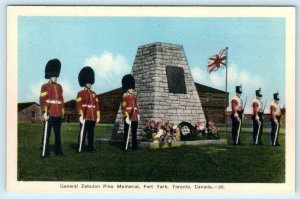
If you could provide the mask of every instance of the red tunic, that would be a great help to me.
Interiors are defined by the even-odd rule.
[[[261,114],[263,110],[261,102],[257,101],[259,100],[254,100],[252,103],[252,115],[257,116],[260,112]]]
[[[136,121],[138,120],[137,116],[139,113],[139,111],[137,103],[135,96],[126,94],[124,94],[122,100],[122,106],[121,104],[123,114],[126,115],[126,112],[129,116],[131,121]]]
[[[272,104],[270,106],[270,115],[271,119],[276,120],[276,117],[280,117],[281,115],[281,111],[279,105],[274,102],[272,102]]]
[[[52,83],[48,82],[50,83],[43,84],[41,88],[40,99],[40,103],[42,110],[43,113],[48,111],[49,112],[49,116],[55,117],[59,117],[64,115],[64,105],[63,90],[60,84],[56,83]]]
[[[84,119],[89,120],[96,121],[97,117],[101,118],[100,117],[100,109],[98,97],[94,91],[88,89],[84,89],[84,90],[78,92],[76,101],[77,103],[77,110],[79,115],[83,115]]]
[[[238,111],[242,111],[242,104],[241,100],[235,97],[231,100],[231,104],[232,112],[235,113]]]
[[[231,105],[232,113],[234,116],[234,117],[238,118],[236,117],[242,118],[243,114],[243,103],[241,99],[238,96],[234,96],[231,101]],[[237,113],[238,115],[238,116],[236,115]]]

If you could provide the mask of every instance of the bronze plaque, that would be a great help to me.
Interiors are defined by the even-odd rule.
[[[169,92],[172,93],[186,94],[186,87],[185,82],[184,71],[182,67],[168,66],[166,66],[166,71],[168,84]]]

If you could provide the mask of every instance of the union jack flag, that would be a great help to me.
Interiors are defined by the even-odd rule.
[[[213,56],[208,59],[207,69],[209,73],[213,71],[217,71],[220,67],[226,67],[227,63],[227,54],[228,48],[226,47],[225,49],[219,50],[221,51],[217,54]]]

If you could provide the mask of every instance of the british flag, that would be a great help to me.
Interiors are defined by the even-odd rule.
[[[221,67],[226,67],[227,65],[227,54],[228,48],[226,47],[225,49],[219,50],[221,51],[217,54],[213,56],[208,59],[207,69],[209,73],[213,71],[215,71],[219,69]]]

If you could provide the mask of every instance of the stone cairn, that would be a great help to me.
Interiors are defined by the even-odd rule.
[[[180,45],[156,42],[156,43],[147,44],[139,47],[136,55],[131,74],[135,77],[136,85],[135,94],[140,111],[141,120],[139,121],[138,134],[138,140],[141,140],[141,133],[143,132],[145,121],[157,117],[168,121],[177,125],[183,121],[191,123],[193,125],[198,121],[205,121],[204,113],[201,104],[188,64],[183,47]],[[111,142],[123,140],[123,117],[120,106],[111,134]],[[174,86],[174,82],[177,84],[180,80],[180,84]],[[170,93],[170,85],[172,90]]]

